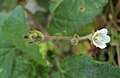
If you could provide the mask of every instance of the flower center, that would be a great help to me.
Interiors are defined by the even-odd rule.
[[[95,41],[103,41],[103,38],[99,35],[98,34],[95,38]]]

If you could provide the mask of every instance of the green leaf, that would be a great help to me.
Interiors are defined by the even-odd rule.
[[[26,54],[16,49],[12,48],[8,48],[0,50],[1,54],[0,52],[0,63],[1,61],[0,69],[0,77],[3,78],[48,78],[48,68],[46,68],[42,66],[37,66],[37,67],[32,64],[32,60],[31,62],[28,58],[30,57],[26,58],[25,56]],[[42,70],[43,71],[38,71],[38,70]]]
[[[13,42],[16,47],[25,52],[29,52],[29,53],[32,57],[30,58],[32,58],[38,62],[39,63],[43,65],[47,65],[46,61],[45,60],[39,52],[39,46],[38,46],[35,44],[28,45],[27,42],[31,41],[30,40],[26,40],[25,41],[24,36],[29,33],[29,27],[26,21],[25,15],[23,10],[22,7],[18,6],[18,7],[14,9],[12,13],[10,15],[8,19],[6,20],[5,21],[2,27],[2,29],[5,35]]]
[[[7,18],[7,15],[0,13],[0,52],[3,53],[1,52],[9,50],[9,47],[13,47],[12,43],[3,33],[1,28],[1,24],[2,26],[4,22]],[[8,48],[8,49],[7,50],[7,48]]]
[[[89,34],[94,30],[97,28],[97,27],[94,22],[92,22],[88,24],[77,30],[76,33],[80,36],[84,36]]]
[[[48,78],[48,68],[47,68],[43,66],[37,65],[39,66],[33,65],[35,64],[31,61],[22,56],[23,57],[18,56],[20,57],[16,58],[15,63],[15,65],[13,73],[11,78]]]
[[[120,69],[116,67],[114,67],[111,65],[107,63],[105,63],[94,61],[93,60],[91,57],[83,56],[74,56],[70,57],[66,59],[63,61],[61,66],[64,72],[64,74],[65,78],[120,78],[120,74],[118,73],[120,73]]]
[[[1,27],[1,26],[3,23],[7,18],[7,16],[3,14],[0,14],[0,64],[1,62],[0,67],[0,77],[3,78],[9,78],[10,77],[10,73],[12,73],[11,70],[11,66],[13,62],[10,62],[13,60],[14,54],[11,54],[11,53],[13,49],[10,48],[14,45],[11,45],[11,40],[10,42],[8,38],[7,40],[7,36],[6,38],[2,32]]]
[[[51,1],[50,2],[50,12],[53,13],[54,13],[54,10],[65,0],[53,0]]]
[[[43,66],[39,66],[41,65],[37,66],[33,65],[33,61],[29,60],[30,58],[27,52],[27,55],[26,53],[19,50],[16,47],[9,38],[7,38],[6,34],[5,36],[1,29],[1,24],[2,26],[4,22],[8,17],[4,14],[0,14],[0,78],[48,78],[48,68],[47,68]],[[39,71],[39,74],[36,73],[38,73],[38,70],[42,70],[43,71]]]
[[[68,0],[53,0],[50,8],[51,12],[51,21],[49,25],[48,30],[50,33],[51,34],[71,34],[75,33],[76,30],[80,29],[89,23],[92,22],[93,18],[97,16],[99,14],[100,14],[103,9],[103,7],[107,4],[108,0],[70,0],[72,1]]]

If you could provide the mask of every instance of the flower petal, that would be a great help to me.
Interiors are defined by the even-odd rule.
[[[104,35],[103,38],[103,42],[106,43],[110,42],[110,37],[108,35]]]
[[[100,31],[98,30],[93,34],[92,38],[92,42],[96,36],[96,35],[100,34]]]
[[[98,31],[102,32],[100,33],[107,34],[108,32],[109,31],[105,28],[102,29]]]
[[[101,44],[100,42],[99,48],[103,49],[107,47],[107,46],[103,41]]]
[[[95,41],[93,39],[93,44],[97,47],[99,47],[99,44]]]
[[[100,48],[103,49],[108,46],[103,42],[93,41],[93,43],[95,46]]]

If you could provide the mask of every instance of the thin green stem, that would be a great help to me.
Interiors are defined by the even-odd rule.
[[[77,38],[74,36],[44,36],[44,39],[42,40],[37,40],[33,42],[40,43],[48,41],[61,40],[69,40],[70,41],[74,38],[76,38],[78,41],[85,40],[89,39],[90,41],[91,34],[81,37],[77,36],[79,37]]]
[[[72,36],[48,36],[49,38],[49,40],[70,40],[75,37]],[[85,35],[87,36],[79,37],[78,40],[84,40],[89,39],[90,35]]]
[[[69,40],[73,38],[72,36],[49,36],[50,40]]]

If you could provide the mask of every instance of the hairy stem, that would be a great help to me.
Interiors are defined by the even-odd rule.
[[[75,37],[72,36],[47,36],[46,35],[45,40],[70,40]],[[81,37],[79,37],[78,40],[84,40],[89,39],[91,34]]]

